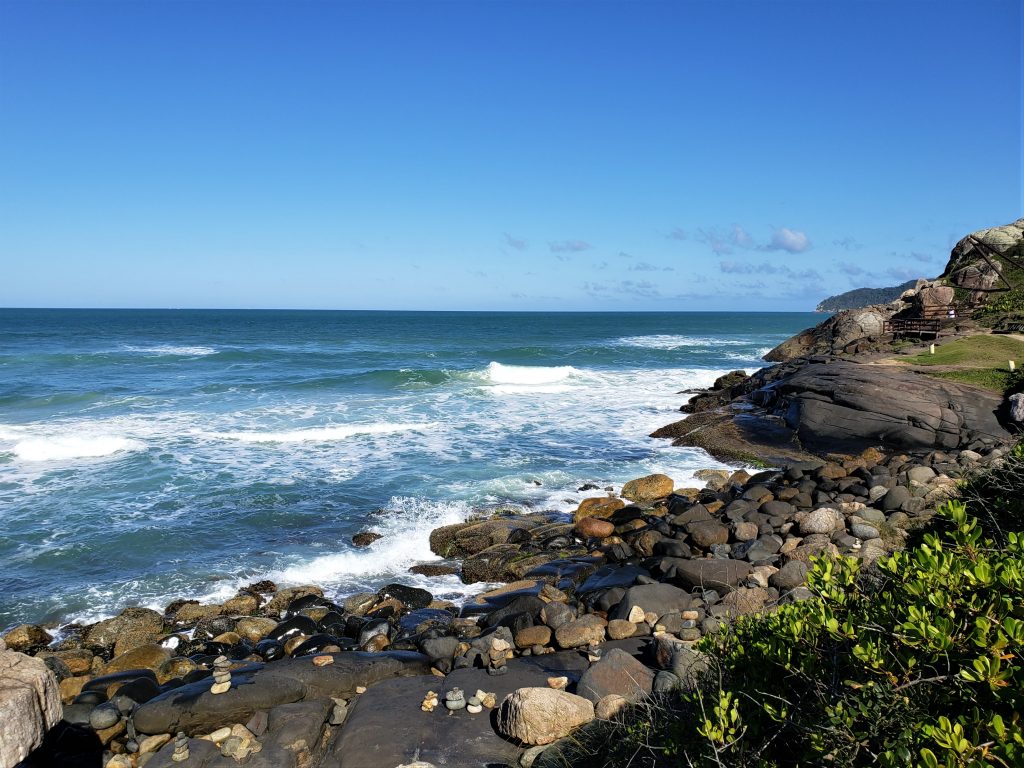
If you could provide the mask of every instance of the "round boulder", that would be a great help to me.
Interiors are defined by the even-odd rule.
[[[535,745],[549,744],[569,734],[572,730],[593,720],[595,716],[594,705],[585,698],[559,690],[549,688],[533,687],[518,689],[504,699],[497,713],[497,729],[503,736],[514,739],[524,744]]]
[[[628,481],[622,488],[621,495],[629,500],[640,503],[649,502],[669,496],[674,488],[674,483],[671,478],[663,474],[654,474]]]

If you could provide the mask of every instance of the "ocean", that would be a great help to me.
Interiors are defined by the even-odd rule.
[[[684,485],[699,468],[724,466],[699,450],[676,448],[647,434],[680,417],[681,390],[709,385],[725,371],[759,368],[768,349],[819,319],[813,313],[501,313],[151,310],[4,310],[0,318],[0,629],[18,622],[94,621],[132,604],[161,608],[175,598],[222,601],[250,582],[268,577],[282,585],[313,583],[338,596],[400,580],[455,601],[481,589],[451,576],[428,578],[407,573],[410,565],[436,560],[427,543],[431,529],[501,506],[570,512],[584,496],[581,485],[618,486],[634,477],[662,471]],[[366,549],[353,546],[350,537],[366,529],[383,535]]]

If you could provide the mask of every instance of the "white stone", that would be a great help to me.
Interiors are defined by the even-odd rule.
[[[0,764],[5,768],[16,765],[25,759],[41,743],[45,733],[61,719],[63,712],[58,684],[55,677],[42,660],[12,651],[0,650],[0,748]]]
[[[627,620],[635,624],[638,624],[645,621],[645,611],[639,606],[633,606],[628,615]]]
[[[519,688],[504,699],[498,712],[497,729],[503,735],[517,740],[525,744],[536,745],[548,744],[568,734],[575,728],[593,720],[595,716],[593,703],[582,697],[562,691],[548,688]]]
[[[1024,423],[1024,393],[1017,393],[1009,397],[1010,408],[1010,418],[1017,423]]]
[[[808,513],[800,523],[800,529],[802,534],[818,534],[829,535],[845,526],[845,520],[841,513],[834,509],[825,507]]]

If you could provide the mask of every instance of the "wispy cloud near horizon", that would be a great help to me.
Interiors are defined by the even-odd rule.
[[[573,240],[553,241],[548,241],[549,248],[552,253],[576,253],[588,250],[592,248],[591,244],[585,241],[574,239]]]
[[[506,232],[502,234],[506,245],[518,251],[524,251],[528,249],[528,242],[524,239],[512,236],[512,235]]]

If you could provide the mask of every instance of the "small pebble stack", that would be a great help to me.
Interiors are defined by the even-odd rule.
[[[445,705],[447,709],[454,711],[466,708],[466,703],[464,694],[461,689],[457,687],[452,689],[445,694]]]
[[[210,690],[212,694],[221,694],[227,692],[231,686],[231,675],[230,671],[231,663],[224,655],[217,657],[213,664],[213,675],[214,683]]]
[[[507,659],[507,653],[511,646],[506,640],[499,638],[495,638],[491,642],[488,654],[488,674],[493,675],[502,675],[507,673],[508,669],[506,665]]]
[[[188,738],[183,732],[179,732],[176,737],[174,751],[171,757],[172,761],[177,762],[183,762],[189,759],[190,755],[188,742]]]

